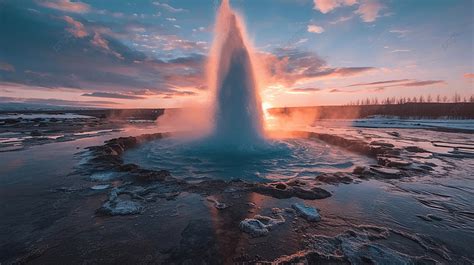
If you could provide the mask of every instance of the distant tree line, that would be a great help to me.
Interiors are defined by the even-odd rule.
[[[438,94],[434,97],[429,94],[426,96],[421,95],[417,97],[416,96],[412,97],[389,97],[379,100],[379,98],[377,97],[368,98],[360,100],[355,101],[351,101],[348,105],[354,106],[365,105],[390,105],[410,103],[474,103],[474,95],[472,95],[468,98],[469,97],[461,97],[461,95],[456,92],[452,97],[447,97],[446,95],[442,96]]]

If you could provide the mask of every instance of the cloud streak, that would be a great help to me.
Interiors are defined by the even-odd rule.
[[[38,4],[44,7],[45,7],[62,11],[74,13],[85,13],[90,11],[90,7],[89,5],[82,2],[78,1],[73,2],[69,0],[52,0],[50,1],[38,1]]]
[[[180,8],[176,8],[166,3],[162,3],[157,1],[156,0],[153,4],[172,13],[175,13],[187,11],[186,9]]]
[[[318,92],[322,90],[319,88],[294,88],[290,90],[293,92],[307,93],[314,92]]]
[[[383,5],[376,0],[361,0],[361,2],[358,8],[355,12],[356,14],[360,15],[361,19],[365,22],[374,22],[380,15],[379,16],[380,11],[384,8],[384,5]]]
[[[115,105],[119,105],[118,103],[110,101],[75,101],[65,100],[50,98],[45,99],[43,98],[29,98],[7,97],[0,97],[0,103],[4,104],[9,103],[15,103],[29,105],[39,105],[54,106],[77,107],[106,107]]]
[[[311,24],[307,26],[307,31],[311,33],[320,34],[324,32],[325,31],[323,27],[313,24]]]
[[[348,93],[363,92],[381,92],[388,88],[401,87],[419,87],[435,85],[443,85],[447,82],[443,80],[426,80],[402,79],[396,80],[389,80],[379,81],[364,83],[359,83],[353,84],[346,86],[346,88],[357,87],[365,87],[364,89],[356,90],[332,89],[336,91],[329,91],[332,92],[344,92]]]
[[[474,73],[465,73],[463,76],[464,78],[469,79],[473,79],[474,77]]]
[[[81,96],[94,97],[108,98],[121,99],[130,99],[134,100],[139,99],[143,99],[146,97],[131,95],[117,93],[103,92],[93,92],[91,93],[86,93],[81,95]]]
[[[346,6],[351,6],[356,4],[358,0],[314,0],[314,8],[315,10],[319,10],[321,13],[325,14],[339,7]]]
[[[274,52],[260,55],[261,61],[265,62],[266,69],[268,70],[269,82],[271,84],[280,84],[288,87],[308,83],[319,79],[343,77],[354,76],[375,70],[375,67],[329,67],[326,61],[314,53],[300,50],[296,48],[277,48]]]
[[[380,12],[386,7],[377,0],[314,0],[314,5],[313,9],[317,10],[324,14],[328,13],[334,10],[342,7],[357,6],[357,8],[353,13],[357,15],[366,23],[373,22],[380,16]],[[352,18],[351,16],[347,17],[343,17],[337,20],[332,22],[331,24],[335,24],[346,21]]]
[[[88,33],[86,29],[82,23],[73,19],[72,17],[68,16],[64,16],[63,18],[71,27],[72,28],[67,29],[72,35],[78,38],[82,38],[87,36],[88,34]]]

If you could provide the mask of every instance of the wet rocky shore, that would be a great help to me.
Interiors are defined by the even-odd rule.
[[[172,136],[172,133],[148,133],[117,137],[91,145],[89,138],[76,139],[68,152],[72,158],[69,173],[59,173],[56,183],[42,186],[38,202],[31,203],[45,214],[30,210],[31,221],[20,221],[21,214],[11,207],[24,205],[4,195],[3,213],[9,214],[10,221],[2,221],[2,228],[13,227],[3,233],[1,260],[7,264],[58,264],[67,259],[72,264],[95,263],[110,264],[118,262],[129,264],[409,264],[471,264],[473,258],[466,244],[456,243],[462,234],[467,242],[474,242],[472,227],[474,212],[470,204],[472,179],[468,172],[473,166],[471,148],[472,136],[468,134],[448,134],[434,131],[429,137],[437,141],[421,141],[420,135],[427,135],[421,130],[367,130],[334,128],[330,130],[294,131],[293,136],[317,141],[371,158],[373,163],[356,165],[353,172],[322,173],[309,178],[280,181],[250,182],[238,179],[227,181],[206,178],[197,180],[176,178],[172,171],[147,169],[124,161],[123,156],[128,151]],[[36,148],[11,152],[12,160],[23,152],[35,152]],[[2,186],[14,185],[13,179]],[[71,146],[67,142],[54,144]],[[19,227],[11,222],[23,223]],[[447,136],[452,142],[445,142]],[[36,147],[42,150],[46,145]]]

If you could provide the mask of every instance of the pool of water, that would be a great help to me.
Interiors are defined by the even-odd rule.
[[[204,142],[199,143],[180,140],[176,138],[167,138],[148,143],[127,152],[124,157],[125,163],[134,163],[144,168],[159,170],[163,169],[168,170],[176,177],[185,179],[192,178],[208,178],[229,180],[238,178],[249,181],[286,180],[293,178],[313,178],[322,173],[352,171],[356,165],[365,165],[373,161],[367,158],[324,143],[316,140],[292,138],[288,139],[271,140],[263,146],[256,148],[249,148],[232,151],[225,147],[214,148]]]

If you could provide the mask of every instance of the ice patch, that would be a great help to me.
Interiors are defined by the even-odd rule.
[[[239,227],[242,231],[249,234],[253,237],[259,237],[267,235],[272,228],[277,225],[283,224],[286,220],[284,218],[281,214],[276,214],[276,218],[268,217],[270,216],[255,215],[254,218],[247,218],[240,222]]]
[[[115,179],[115,173],[113,172],[98,172],[100,173],[95,173],[90,176],[91,179],[95,181],[108,181],[113,179],[114,177]]]
[[[321,220],[321,217],[319,213],[318,209],[308,206],[305,205],[301,203],[296,203],[292,205],[292,208],[295,209],[296,213],[308,221],[313,222],[317,222]]]
[[[117,199],[113,201],[108,201],[104,204],[100,210],[100,212],[110,215],[129,215],[138,214],[142,211],[144,207],[139,203],[134,201],[128,200]]]
[[[138,214],[142,212],[144,208],[142,204],[132,200],[128,200],[119,198],[119,194],[121,190],[116,188],[116,189],[112,190],[109,197],[109,200],[104,203],[100,209],[98,209],[98,212],[103,214],[115,216],[116,215],[129,215]]]
[[[269,231],[265,224],[258,220],[253,218],[248,218],[240,222],[239,227],[242,231],[249,234],[254,237],[258,237],[268,235]]]
[[[104,184],[100,185],[96,185],[91,187],[92,190],[103,190],[108,188],[111,186],[108,184]]]

